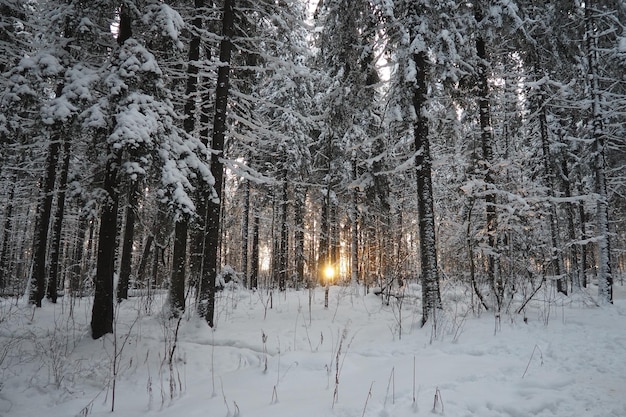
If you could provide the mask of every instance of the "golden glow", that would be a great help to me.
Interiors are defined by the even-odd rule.
[[[329,264],[324,269],[323,274],[325,279],[327,283],[333,280],[335,274],[335,270],[333,266]]]

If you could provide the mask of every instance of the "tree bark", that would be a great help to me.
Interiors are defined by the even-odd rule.
[[[138,185],[136,181],[133,181],[128,192],[128,204],[126,208],[124,230],[122,242],[122,252],[120,266],[120,271],[117,289],[117,301],[120,302],[128,297],[128,292],[132,266],[132,256],[133,250],[135,222],[137,205],[138,191]]]
[[[493,170],[492,172],[493,151],[492,147],[493,137],[490,109],[490,95],[488,81],[487,54],[485,40],[480,34],[476,39],[476,48],[478,60],[478,90],[479,118],[481,134],[482,160],[485,184],[487,188],[494,187]],[[503,305],[504,287],[502,279],[496,274],[497,244],[497,222],[496,195],[493,189],[487,189],[485,193],[487,249],[486,253],[488,278],[494,293],[497,315]],[[484,18],[480,6],[475,1],[475,21],[480,24]]]
[[[427,86],[426,82],[427,58],[426,52],[422,51],[413,55],[416,71],[416,77],[412,101],[416,116],[414,127],[414,135],[416,156],[415,160],[417,172],[417,189],[420,245],[422,296],[422,324],[423,326],[441,305],[437,259],[432,180],[431,163],[428,122],[425,116],[425,109],[427,97]]]
[[[201,289],[199,313],[204,316],[210,327],[214,327],[216,280],[218,269],[218,252],[220,240],[220,215],[222,202],[224,141],[227,126],[226,121],[226,115],[229,91],[230,61],[231,57],[234,16],[233,7],[234,0],[224,0],[222,24],[222,39],[220,45],[220,61],[218,71],[216,91],[215,116],[213,126],[211,165],[211,172],[215,180],[215,197],[208,200],[205,245],[205,267],[203,273],[204,284]]]
[[[92,310],[91,328],[93,340],[98,339],[104,335],[113,332],[113,284],[115,268],[115,260],[117,229],[117,217],[119,198],[117,187],[117,179],[120,161],[120,156],[115,154],[110,150],[105,172],[104,188],[107,198],[102,207],[98,240],[94,300]]]
[[[553,273],[557,278],[557,291],[567,295],[567,286],[566,282],[561,276],[564,270],[561,246],[559,236],[559,229],[556,204],[552,199],[555,195],[554,189],[556,185],[551,164],[550,143],[546,110],[543,92],[540,92],[537,101],[536,107],[538,111],[540,126],[540,133],[542,146],[545,180],[550,200],[549,205],[548,219],[551,239],[551,261]]]
[[[66,192],[70,158],[71,144],[67,137],[63,141],[63,162],[59,176],[56,213],[54,217],[53,226],[53,236],[50,247],[50,274],[47,287],[47,295],[52,303],[56,303],[58,296],[58,280],[61,239],[66,197]]]
[[[0,252],[0,291],[3,291],[7,286],[10,274],[9,261],[9,240],[12,233],[14,199],[15,181],[12,181],[9,186],[9,189],[5,214],[5,218],[2,245],[2,252]]]
[[[52,207],[54,186],[56,179],[56,168],[58,156],[60,148],[60,139],[58,135],[54,135],[49,147],[46,165],[46,173],[43,182],[42,196],[38,207],[35,231],[35,236],[33,252],[33,266],[30,285],[29,296],[29,302],[36,305],[37,307],[41,307],[46,289],[46,256],[48,241],[48,236]]]
[[[296,204],[294,210],[294,219],[296,231],[295,232],[295,254],[296,276],[296,284],[297,288],[304,280],[304,269],[305,265],[304,248],[305,239],[304,232],[304,212],[306,200],[306,190],[300,189],[296,186]]]
[[[185,213],[178,213],[175,223],[175,232],[173,254],[173,265],[169,293],[170,313],[177,318],[185,309],[185,282],[187,255],[187,239],[189,223],[189,216]],[[184,109],[185,118],[183,124],[185,132],[192,135],[195,129],[196,111],[196,96],[198,80],[198,69],[197,64],[200,54],[200,32],[202,28],[202,10],[204,6],[204,0],[195,0],[194,5],[196,16],[192,22],[195,31],[190,41],[188,56],[188,61],[186,95],[187,97]]]
[[[287,271],[288,239],[288,226],[287,222],[288,202],[288,185],[286,180],[283,181],[282,198],[280,204],[281,208],[280,229],[280,236],[279,259],[278,261],[279,291],[286,291]]]
[[[249,289],[258,289],[259,267],[259,239],[260,217],[258,212],[259,208],[255,206],[253,216],[253,223],[251,253],[251,263],[250,280]]]
[[[602,115],[601,103],[602,99],[600,90],[596,38],[596,33],[593,20],[593,1],[586,1],[585,7],[586,38],[588,73],[588,78],[590,86],[591,115],[594,159],[593,157],[594,189],[597,196],[596,209],[596,234],[598,238],[598,295],[600,303],[613,303],[613,291],[612,287],[613,281],[611,270],[610,255],[608,197],[606,182],[605,138]]]

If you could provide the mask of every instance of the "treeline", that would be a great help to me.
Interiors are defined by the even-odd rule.
[[[570,2],[496,1],[323,0],[313,3],[291,0],[155,1],[149,0],[47,1],[0,0],[0,221],[0,291],[6,295],[25,295],[38,307],[45,298],[94,296],[92,332],[94,339],[112,331],[114,304],[127,298],[133,289],[166,288],[172,317],[192,306],[213,327],[216,293],[232,279],[249,288],[298,288],[325,283],[321,270],[331,265],[337,283],[384,287],[419,279],[422,287],[423,324],[442,303],[440,283],[449,279],[465,284],[479,309],[510,311],[513,298],[529,299],[545,286],[567,294],[596,283],[599,303],[611,302],[613,281],[626,269],[626,43],[624,3],[617,1]]]

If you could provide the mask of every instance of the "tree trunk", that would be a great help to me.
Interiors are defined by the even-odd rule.
[[[550,143],[548,131],[548,125],[545,104],[545,100],[542,92],[540,91],[537,105],[535,106],[539,113],[540,132],[542,147],[546,186],[548,191],[548,197],[550,198],[549,205],[548,219],[551,239],[551,261],[553,273],[557,278],[557,291],[567,295],[567,286],[566,281],[560,276],[564,271],[562,253],[559,238],[559,229],[556,205],[553,199],[555,195],[554,188],[556,184],[551,164],[552,162],[552,156],[550,153]]]
[[[241,264],[241,268],[244,280],[244,285],[246,288],[249,284],[248,255],[249,245],[249,228],[250,206],[250,182],[245,179],[244,190],[244,204],[242,216],[242,227],[241,231],[242,235],[241,246],[242,257]]]
[[[278,270],[279,280],[279,291],[286,291],[287,271],[287,257],[289,248],[288,247],[288,226],[287,222],[288,206],[288,185],[287,180],[283,181],[282,200],[280,203],[281,207],[280,230],[280,236],[279,259],[278,265],[279,271]]]
[[[431,314],[435,314],[435,310],[441,307],[437,258],[431,167],[432,163],[430,153],[430,147],[428,133],[428,121],[425,115],[425,109],[427,97],[427,86],[426,82],[427,58],[426,52],[421,51],[413,55],[416,71],[416,77],[412,100],[416,116],[416,120],[414,124],[414,135],[416,156],[415,160],[417,172],[417,187],[421,267],[422,299],[422,326],[426,323]]]
[[[576,243],[575,214],[575,204],[569,201],[566,208],[567,224],[567,230],[570,248],[569,253],[572,288],[576,291],[580,291],[582,287],[582,270],[579,263],[578,244]],[[568,167],[566,155],[562,155],[562,159],[559,172],[562,179],[562,188],[564,196],[568,201],[572,196],[570,174]]]
[[[494,187],[494,182],[492,169],[493,151],[492,146],[493,136],[490,111],[490,95],[488,81],[487,58],[485,39],[479,35],[476,39],[476,48],[478,60],[478,89],[479,119],[481,131],[482,165],[486,187]],[[488,278],[494,293],[497,315],[503,305],[504,288],[503,281],[496,271],[497,233],[496,193],[494,189],[487,189],[485,193],[487,249],[486,253]],[[479,5],[475,3],[475,19],[479,24],[483,19],[483,15]]]
[[[66,137],[63,141],[63,162],[59,176],[59,178],[56,213],[54,217],[53,228],[53,236],[50,248],[50,274],[47,289],[47,295],[52,303],[56,303],[58,295],[58,282],[59,264],[61,241],[62,228],[66,197],[66,192],[70,158],[70,153],[71,143]]]
[[[174,317],[178,317],[185,311],[185,275],[188,223],[185,219],[175,223],[175,230],[173,256],[172,274],[169,289],[169,300],[170,314]]]
[[[305,262],[304,251],[305,245],[304,226],[304,212],[306,201],[306,190],[296,188],[296,204],[294,210],[294,220],[296,229],[295,234],[295,248],[296,284],[297,288],[304,280],[304,272]]]
[[[0,291],[3,291],[7,286],[10,274],[9,261],[9,240],[12,233],[14,200],[15,181],[11,181],[9,187],[6,210],[5,211],[5,216],[4,229],[2,241],[2,252],[0,252]]]
[[[581,246],[581,284],[583,288],[587,288],[587,267],[588,263],[587,256],[587,250],[588,246],[585,242]],[[581,240],[584,242],[587,237],[586,229],[587,219],[584,206],[584,202],[582,200],[578,206],[579,211]]]
[[[318,252],[317,269],[318,283],[324,285],[324,280],[323,273],[324,269],[330,262],[330,255],[329,251],[331,230],[330,225],[330,190],[327,188],[323,203],[321,210],[320,221],[320,229],[318,245]]]
[[[146,239],[143,249],[142,254],[139,265],[137,271],[137,281],[140,283],[145,283],[145,277],[152,246],[154,239],[154,234],[150,233]]]
[[[128,299],[128,292],[132,266],[132,256],[133,250],[135,222],[137,205],[138,191],[138,184],[134,180],[128,193],[128,204],[126,208],[124,230],[122,242],[122,252],[120,266],[120,271],[117,289],[117,301],[120,302],[124,299]]]
[[[73,251],[72,260],[72,264],[70,270],[69,286],[71,295],[74,297],[79,295],[82,287],[83,266],[84,246],[85,242],[87,225],[88,221],[86,217],[80,216],[78,227],[76,234]]]
[[[613,281],[611,272],[609,230],[608,199],[605,174],[606,166],[605,154],[606,150],[601,103],[602,99],[600,89],[597,50],[597,36],[593,19],[593,2],[588,0],[585,5],[586,43],[587,50],[588,78],[590,84],[591,118],[593,133],[593,150],[594,155],[592,169],[594,176],[594,190],[597,197],[596,210],[596,233],[598,240],[598,294],[600,303],[613,303],[612,287]]]
[[[253,217],[252,243],[251,254],[251,261],[250,282],[249,289],[258,289],[259,267],[259,237],[260,217],[258,212],[259,208],[255,207]]]
[[[170,312],[176,317],[185,310],[185,279],[187,255],[187,241],[189,218],[186,213],[178,213],[175,223],[175,232],[173,254],[173,265],[169,293]],[[200,33],[202,29],[202,10],[204,6],[204,0],[194,0],[194,7],[197,14],[192,23],[195,31],[190,41],[190,46],[188,54],[188,61],[186,95],[187,97],[184,110],[185,118],[183,124],[186,133],[193,134],[195,129],[196,111],[196,98],[198,79],[198,68],[196,64],[200,56]]]
[[[115,261],[117,226],[117,217],[119,198],[117,187],[117,178],[120,162],[120,156],[115,154],[111,151],[106,165],[104,187],[107,198],[102,207],[98,240],[94,301],[93,303],[91,325],[93,340],[98,339],[104,335],[113,332],[113,284],[115,268]]]
[[[357,187],[354,187],[352,194],[351,233],[350,267],[351,273],[351,284],[355,294],[358,294],[358,268],[359,264],[358,259],[358,254],[359,244],[358,237],[359,215],[358,205],[359,201],[359,191]],[[353,156],[353,180],[356,181],[358,173],[357,168],[356,153]]]
[[[216,92],[215,114],[213,127],[211,165],[211,172],[215,180],[215,197],[209,200],[207,206],[207,216],[204,255],[205,267],[203,273],[204,284],[201,289],[199,312],[207,321],[210,327],[214,327],[216,280],[218,269],[218,252],[220,240],[220,215],[222,204],[223,169],[224,143],[226,128],[226,115],[229,91],[230,61],[231,55],[234,17],[233,6],[234,0],[224,0],[222,24],[222,39],[220,45],[220,65],[218,69]]]
[[[55,135],[50,144],[46,164],[46,173],[43,182],[42,196],[38,207],[35,231],[35,236],[33,252],[33,266],[30,285],[29,298],[30,303],[40,307],[46,291],[46,256],[48,241],[48,236],[52,207],[54,186],[56,179],[56,168],[60,145],[59,135]]]

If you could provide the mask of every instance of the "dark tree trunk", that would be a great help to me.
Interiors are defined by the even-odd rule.
[[[196,196],[196,212],[195,223],[192,229],[190,262],[191,280],[190,284],[196,288],[196,296],[199,306],[199,315],[203,316],[206,314],[200,311],[202,296],[206,300],[206,293],[203,289],[207,284],[206,274],[203,272],[204,264],[206,232],[207,200],[211,197],[212,189],[205,184],[201,184],[198,188]],[[210,115],[213,96],[209,94],[206,94],[200,104],[200,111],[199,120],[200,130],[199,135],[204,145],[208,147],[208,139],[210,131]],[[212,52],[210,46],[204,48],[205,53],[204,60],[208,62],[212,59]],[[200,79],[207,90],[210,81],[209,77],[205,76]],[[212,5],[216,2],[209,2]]]
[[[358,208],[359,200],[359,189],[355,186],[352,194],[351,232],[350,260],[351,270],[351,284],[355,290],[357,289],[358,281],[358,250],[359,246],[358,237],[358,226],[359,212]],[[352,171],[353,181],[356,181],[358,177],[358,170],[357,166],[356,153],[354,153],[352,163],[353,173]]]
[[[81,288],[83,270],[82,266],[83,262],[84,248],[87,225],[88,221],[86,217],[81,217],[79,221],[78,230],[77,229],[75,240],[70,271],[69,285],[72,296],[77,296]]]
[[[248,258],[249,236],[249,226],[250,204],[250,182],[246,179],[244,186],[244,203],[242,218],[242,232],[241,249],[242,255],[241,268],[244,279],[244,285],[248,286],[249,281],[248,270]]]
[[[175,232],[173,254],[173,264],[169,294],[170,309],[172,314],[177,317],[185,310],[185,281],[187,254],[187,240],[189,219],[186,214],[180,213],[179,214],[175,224]],[[204,7],[204,0],[195,0],[194,5],[197,14],[192,23],[195,31],[193,36],[190,41],[190,48],[188,54],[188,64],[186,93],[187,99],[184,110],[185,117],[183,125],[186,132],[192,135],[195,129],[196,109],[196,96],[198,80],[198,68],[196,63],[199,59],[200,53],[200,32],[202,28],[202,10]]]
[[[120,156],[110,153],[106,166],[104,188],[108,200],[103,203],[98,240],[94,300],[92,310],[91,326],[93,339],[98,339],[104,335],[113,332],[113,281],[115,269],[115,261],[117,226],[117,217],[119,198],[117,187],[117,178],[120,161]]]
[[[0,291],[4,290],[7,286],[8,282],[8,277],[10,276],[9,259],[9,239],[12,233],[14,198],[15,182],[13,181],[9,184],[9,189],[5,214],[5,218],[2,242],[2,252],[0,252]]]
[[[476,39],[476,48],[478,60],[478,90],[479,118],[481,133],[482,159],[484,176],[484,180],[487,187],[494,187],[494,181],[492,169],[493,153],[492,145],[493,139],[490,110],[490,94],[488,82],[487,54],[485,40],[479,35]],[[488,188],[485,192],[487,248],[486,254],[488,278],[495,296],[496,309],[499,313],[502,306],[504,293],[504,287],[502,279],[496,272],[497,230],[496,191]],[[475,18],[478,23],[482,23],[483,15],[480,6],[475,3]]]
[[[556,208],[556,204],[552,199],[555,195],[554,191],[555,181],[551,164],[552,156],[550,153],[550,143],[548,135],[548,125],[545,105],[545,101],[543,94],[539,93],[538,102],[535,106],[539,113],[540,132],[542,147],[546,186],[548,191],[548,196],[551,197],[548,218],[551,240],[551,261],[553,273],[557,278],[557,291],[567,295],[567,287],[566,282],[561,276],[564,270],[563,265],[562,253],[560,249],[559,234],[559,228]]]
[[[251,254],[251,261],[250,282],[249,289],[258,289],[259,267],[259,239],[260,217],[258,212],[259,208],[255,206],[253,217],[252,243]]]
[[[581,284],[583,288],[587,288],[587,267],[588,263],[587,256],[587,251],[588,245],[584,243],[581,246],[581,271],[582,275],[581,280]],[[578,206],[579,211],[581,240],[584,242],[587,238],[586,227],[587,221],[587,217],[585,211],[584,204],[585,203],[581,201]]]
[[[175,230],[173,256],[173,264],[171,281],[169,289],[169,293],[170,313],[175,317],[179,317],[181,313],[185,311],[185,275],[188,223],[187,221],[177,221],[175,225]]]
[[[593,150],[592,170],[594,177],[594,191],[597,197],[596,210],[596,232],[598,239],[598,296],[601,303],[613,303],[613,279],[611,269],[610,251],[609,228],[608,197],[606,179],[606,140],[603,123],[602,104],[603,99],[600,88],[598,61],[597,29],[594,20],[593,1],[585,1],[585,22],[586,26],[588,75],[591,106],[591,117],[593,141]]]
[[[320,219],[320,232],[319,236],[318,259],[317,266],[318,282],[323,285],[324,283],[324,278],[323,273],[324,269],[330,262],[330,255],[329,251],[331,230],[330,229],[330,190],[327,188],[321,210]]]
[[[128,194],[128,204],[126,208],[124,230],[122,242],[122,252],[120,266],[120,271],[117,289],[117,301],[120,302],[128,297],[129,284],[132,270],[132,256],[133,250],[135,222],[138,196],[138,184],[134,181],[130,186]]]
[[[29,302],[39,307],[45,295],[46,285],[46,256],[53,198],[54,185],[56,180],[56,168],[60,145],[59,137],[56,134],[50,144],[46,164],[46,173],[43,182],[42,196],[38,208],[35,230],[35,236],[33,252],[33,265],[29,295]]]
[[[102,207],[98,240],[98,252],[96,264],[96,270],[94,300],[92,311],[91,327],[93,339],[98,339],[108,333],[113,333],[113,322],[114,314],[113,310],[115,262],[118,226],[118,210],[119,202],[118,177],[121,161],[121,154],[117,154],[115,150],[109,147],[107,161],[105,169],[104,190],[107,198]],[[126,5],[121,5],[119,31],[117,41],[120,46],[132,36],[132,20]]]
[[[414,125],[414,134],[416,155],[418,208],[421,266],[422,300],[422,324],[423,326],[441,305],[437,259],[433,196],[431,173],[431,162],[428,126],[428,121],[425,115],[425,109],[427,97],[427,86],[426,81],[427,59],[426,52],[419,52],[413,55],[416,71],[416,79],[413,94],[413,105],[417,119]]]
[[[582,268],[580,267],[579,256],[579,248],[578,244],[574,243],[577,239],[576,237],[575,220],[575,203],[568,203],[566,208],[567,222],[567,230],[570,248],[569,252],[572,287],[579,292],[582,287]],[[560,169],[560,176],[562,180],[562,188],[564,196],[568,201],[572,196],[570,174],[566,157],[566,155],[562,155],[562,159]]]
[[[304,248],[305,239],[304,232],[304,213],[306,198],[306,191],[297,189],[296,194],[296,203],[294,211],[294,220],[296,229],[295,234],[295,249],[296,281],[296,285],[300,285],[304,280],[304,269],[305,265]]]
[[[137,272],[137,280],[141,283],[145,283],[146,271],[154,239],[154,234],[150,233],[147,238],[143,248],[142,255]]]
[[[52,303],[56,303],[58,296],[58,278],[62,228],[65,208],[67,183],[70,159],[71,142],[66,138],[63,142],[63,163],[59,175],[59,179],[57,201],[56,213],[54,217],[53,230],[53,236],[50,248],[50,274],[47,289],[47,295]]]
[[[279,259],[278,261],[279,291],[286,291],[287,271],[288,238],[287,211],[288,213],[288,187],[287,180],[283,182],[282,198],[281,203],[280,236]]]
[[[226,130],[226,115],[229,91],[230,61],[231,57],[234,15],[233,10],[233,0],[225,0],[223,8],[222,29],[222,39],[220,45],[220,64],[217,78],[215,112],[211,147],[213,152],[211,156],[211,172],[215,180],[215,198],[211,198],[207,203],[207,212],[204,265],[203,278],[204,282],[201,289],[199,313],[205,317],[210,327],[214,327],[216,280],[218,269],[218,252],[220,240],[220,215],[222,204],[223,162],[224,150],[224,142]]]

